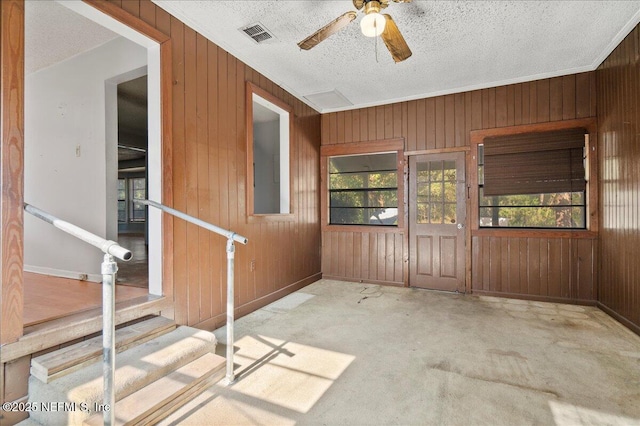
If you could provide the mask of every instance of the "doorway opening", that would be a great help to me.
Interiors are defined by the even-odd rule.
[[[132,251],[132,261],[120,263],[117,276],[117,284],[144,288],[148,288],[148,233],[147,210],[145,205],[135,201],[137,199],[147,199],[148,105],[147,93],[148,79],[146,75],[117,84],[118,179],[117,196],[118,212],[118,243]]]
[[[144,167],[135,172],[130,162],[125,173],[142,173],[145,196],[162,203],[162,186],[160,66],[160,44],[83,2],[42,1],[25,3],[25,201],[71,223],[109,240],[118,241],[118,196],[119,152],[137,147],[130,141],[123,141],[121,151],[118,125],[118,86],[124,82],[123,93],[127,93],[127,83],[145,87],[144,148]],[[25,282],[24,287],[25,327],[101,306],[100,289],[102,255],[100,251],[26,214],[25,218],[24,257]],[[143,289],[115,290],[127,300],[136,297],[162,294],[162,237],[161,214],[144,210],[142,254],[146,255]],[[63,306],[51,298],[62,299],[69,302],[53,314],[49,308]],[[135,205],[130,212],[132,218],[140,218],[140,207]],[[127,111],[124,116],[141,116],[139,112]],[[134,188],[142,184],[130,174]],[[139,245],[133,244],[134,256],[140,253]],[[47,291],[53,285],[56,291]]]

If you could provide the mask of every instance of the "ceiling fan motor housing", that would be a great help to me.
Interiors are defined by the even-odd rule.
[[[365,10],[365,14],[374,13],[379,13],[381,9],[381,5],[379,1],[375,0],[370,0],[366,2],[364,6]]]

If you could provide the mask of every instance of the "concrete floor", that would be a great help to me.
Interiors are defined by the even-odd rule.
[[[258,424],[273,425],[308,424],[338,425],[479,424],[504,425],[549,424],[564,425],[640,425],[640,338],[596,308],[485,297],[465,296],[411,289],[322,280],[236,321],[236,382],[230,386],[215,384],[161,424],[206,425]],[[225,329],[217,330],[218,352],[224,356]]]

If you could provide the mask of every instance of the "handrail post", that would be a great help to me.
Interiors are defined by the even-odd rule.
[[[101,269],[103,278],[103,363],[104,388],[103,413],[103,423],[110,426],[115,424],[115,289],[116,275],[118,268],[116,263],[112,255],[105,254]]]
[[[226,247],[227,257],[227,319],[226,330],[227,334],[226,359],[226,380],[228,385],[233,383],[235,381],[233,355],[234,355],[234,261],[235,249],[233,236],[230,236],[227,241]]]

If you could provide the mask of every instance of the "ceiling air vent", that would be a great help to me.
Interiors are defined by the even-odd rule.
[[[257,43],[261,43],[276,38],[260,23],[256,23],[240,29]]]

